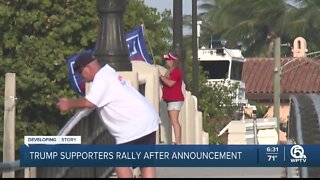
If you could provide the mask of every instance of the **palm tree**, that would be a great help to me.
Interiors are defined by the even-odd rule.
[[[319,38],[320,23],[317,17],[320,16],[320,0],[295,0],[294,3],[298,5],[288,11],[282,19],[282,29],[281,34],[289,38],[292,42],[296,37],[301,36],[305,38],[307,42],[309,52],[319,51]]]
[[[203,32],[202,39],[227,39],[229,47],[236,47],[237,42],[241,41],[244,47],[243,52],[245,56],[267,56],[267,48],[272,41],[267,42],[268,35],[275,33],[276,35],[280,35],[281,23],[281,17],[285,14],[288,7],[286,1],[282,0],[268,0],[270,1],[260,0],[203,0],[203,4],[199,6],[204,12],[200,16],[204,24],[202,30]]]

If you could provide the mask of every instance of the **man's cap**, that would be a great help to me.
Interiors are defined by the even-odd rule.
[[[80,54],[78,58],[76,60],[74,66],[74,71],[77,72],[83,68],[88,64],[92,62],[92,61],[96,59],[92,54],[93,53],[84,53]]]

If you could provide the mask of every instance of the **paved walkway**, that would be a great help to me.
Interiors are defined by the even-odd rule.
[[[285,169],[280,167],[235,167],[237,168],[231,167],[175,167],[177,168],[169,167],[157,167],[157,177],[160,178],[283,178],[285,174]]]

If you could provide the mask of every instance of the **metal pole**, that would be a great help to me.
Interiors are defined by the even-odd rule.
[[[277,121],[277,126],[278,140],[279,142],[279,138],[280,116],[280,102],[281,84],[280,86],[281,80],[281,65],[280,54],[281,48],[280,46],[281,42],[280,37],[277,37],[275,40],[275,44],[274,59],[275,63],[274,76],[274,117],[276,117]]]
[[[253,110],[253,124],[254,138],[254,144],[258,144],[258,141],[257,130],[258,132],[257,127],[256,112],[256,111],[257,110]]]
[[[175,50],[176,52],[177,50],[179,61],[180,59],[180,65],[183,72],[184,78],[185,79],[186,79],[185,66],[185,51],[182,45],[183,44],[182,39],[183,30],[182,21],[182,0],[173,0],[173,46]]]
[[[123,14],[125,10],[126,4],[126,0],[96,0],[96,7],[99,14],[100,23],[99,30],[96,43],[94,55],[96,56],[100,64],[103,65],[107,64],[114,68],[117,71],[132,71],[132,65],[129,59],[129,54],[127,44],[125,38],[123,27]]]
[[[183,35],[182,26],[182,0],[173,0],[173,45],[176,46],[177,44],[181,44],[182,40],[182,33]]]
[[[15,73],[7,73],[5,76],[5,86],[4,107],[4,111],[3,142],[3,162],[11,162],[15,161],[15,111],[16,107],[15,101],[16,97],[16,86]],[[2,177],[5,178],[14,178],[15,176],[15,171],[10,171],[12,172],[3,172]]]
[[[194,96],[198,97],[199,92],[199,88],[198,77],[199,76],[198,71],[198,40],[197,35],[198,37],[197,28],[198,24],[197,19],[197,0],[192,0],[192,41],[193,59],[193,76],[192,80],[193,86],[192,84],[193,92]]]

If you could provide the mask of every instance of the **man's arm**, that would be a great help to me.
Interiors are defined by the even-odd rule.
[[[90,108],[96,108],[96,106],[85,98],[84,97],[80,97],[82,98],[71,100],[73,99],[69,99],[63,98],[59,99],[57,106],[60,110],[60,111],[64,112],[68,111],[72,109]]]

